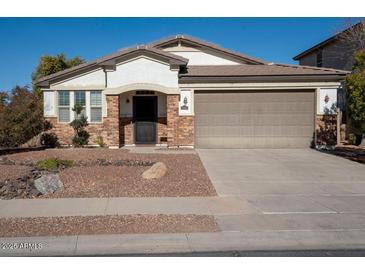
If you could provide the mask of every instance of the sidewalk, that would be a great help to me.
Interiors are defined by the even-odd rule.
[[[247,202],[235,197],[220,197],[188,197],[142,198],[129,198],[125,197],[117,198],[76,198],[54,199],[26,199],[0,200],[0,218],[5,217],[50,217],[73,216],[117,215],[138,214],[188,214],[211,215],[226,215],[249,214],[255,212],[255,209],[249,206]]]
[[[342,249],[351,250],[360,249],[365,247],[365,230],[360,230],[348,231],[344,234],[342,230],[330,230],[314,231],[310,230],[296,231],[282,231],[257,231],[235,232],[201,233],[179,234],[140,234],[118,235],[88,235],[53,237],[6,238],[0,238],[2,245],[0,252],[0,256],[60,256],[83,255],[128,255],[138,254],[143,255],[165,253],[185,253],[223,251],[253,251],[264,250],[268,251],[273,250],[295,250]],[[41,243],[41,248],[35,249],[24,248],[6,249],[3,247],[13,243],[30,243],[37,244]]]

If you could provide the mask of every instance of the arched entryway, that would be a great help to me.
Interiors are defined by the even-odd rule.
[[[119,102],[119,140],[120,146],[129,145],[149,144],[150,145],[168,145],[168,135],[167,100],[168,96],[172,96],[176,97],[177,89],[170,88],[153,84],[134,84],[111,89],[107,89],[104,91],[107,96],[118,96]]]

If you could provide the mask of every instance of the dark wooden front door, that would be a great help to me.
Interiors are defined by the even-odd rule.
[[[134,96],[133,99],[133,111],[134,115],[135,135],[135,144],[151,144],[156,143],[156,139],[157,131],[156,133],[157,111],[157,96]]]

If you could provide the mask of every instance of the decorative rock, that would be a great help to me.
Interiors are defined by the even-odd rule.
[[[162,177],[165,176],[166,172],[167,172],[167,168],[165,164],[161,162],[158,162],[153,165],[147,170],[143,172],[142,177],[145,179],[157,179]]]
[[[3,156],[5,157],[0,157],[0,164],[3,165],[15,165],[15,162],[11,160],[10,161],[7,157]]]
[[[47,174],[45,175],[44,175],[34,181],[34,184],[38,191],[42,193],[43,195],[46,194],[53,193],[58,190],[62,188],[63,188],[63,184],[58,175],[59,174]]]

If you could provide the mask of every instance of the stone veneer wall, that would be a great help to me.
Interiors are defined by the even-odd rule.
[[[120,138],[120,144],[121,146],[126,145],[130,145],[134,143],[133,138],[134,140],[133,133],[133,128],[134,130],[133,122],[133,118],[131,117],[121,117],[120,120],[119,128]]]
[[[90,133],[89,144],[93,145],[97,136],[102,136],[105,143],[109,146],[119,146],[119,96],[112,95],[114,96],[107,96],[107,117],[103,117],[103,123],[92,123],[85,129]],[[46,118],[52,125],[50,132],[54,132],[57,136],[61,145],[72,145],[72,138],[74,135],[74,131],[72,127],[67,123],[58,123],[58,117],[50,117]]]
[[[157,132],[157,143],[160,144],[167,144],[167,117],[158,117]]]
[[[168,146],[194,146],[194,116],[179,116],[179,109],[178,111],[179,103],[179,95],[167,95],[167,140]]]
[[[316,145],[323,146],[333,146],[337,144],[337,115],[316,115],[316,129],[317,141]]]

